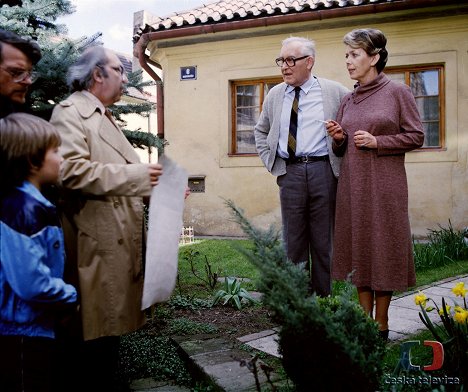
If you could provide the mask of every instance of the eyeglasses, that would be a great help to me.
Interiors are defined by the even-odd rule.
[[[288,67],[293,67],[295,66],[297,61],[310,57],[310,55],[306,55],[298,58],[290,57],[284,58],[280,57],[274,60],[276,61],[277,66],[282,67],[285,62]]]
[[[3,70],[11,75],[13,82],[18,83],[22,82],[28,78],[28,76],[32,83],[34,83],[38,78],[39,74],[36,72],[32,71],[28,71],[17,69],[11,69],[0,67]]]

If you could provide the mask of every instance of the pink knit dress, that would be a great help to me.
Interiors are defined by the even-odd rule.
[[[369,287],[374,290],[383,291],[405,290],[415,284],[415,277],[411,233],[408,214],[408,189],[404,163],[405,153],[422,146],[424,138],[423,128],[413,95],[409,87],[401,83],[392,81],[382,72],[378,77],[368,84],[356,87],[354,91],[344,98],[338,113],[337,120],[348,135],[346,142],[341,148],[333,148],[338,155],[343,155],[337,193],[335,234],[334,239],[334,253],[332,265],[332,277],[336,280],[346,280],[352,272],[351,282],[358,287]],[[354,145],[353,136],[357,130],[367,131],[376,137],[378,149],[359,149]]]

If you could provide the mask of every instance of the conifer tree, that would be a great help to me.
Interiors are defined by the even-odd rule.
[[[101,33],[96,32],[93,36],[74,39],[67,36],[66,26],[57,22],[58,18],[71,14],[76,10],[69,0],[9,0],[0,2],[0,28],[14,32],[21,36],[31,37],[37,41],[41,49],[43,57],[35,68],[40,77],[31,85],[27,101],[28,106],[32,108],[35,114],[48,120],[55,105],[70,94],[66,82],[66,74],[69,67],[85,49],[93,45],[100,44]],[[163,141],[153,135],[137,131],[124,130],[127,137],[134,146],[150,146],[162,149]],[[125,127],[125,123],[121,116],[128,113],[136,113],[147,116],[152,108],[150,103],[112,106],[111,109],[119,122]],[[128,74],[129,85],[140,91],[151,82],[142,82],[141,71]]]

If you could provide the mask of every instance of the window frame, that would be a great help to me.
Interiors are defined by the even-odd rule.
[[[260,85],[259,110],[259,115],[262,111],[263,103],[266,95],[264,93],[266,84],[274,83],[278,84],[284,81],[280,75],[276,77],[258,78],[254,79],[232,80],[230,81],[231,99],[231,127],[228,157],[249,157],[258,156],[258,153],[247,153],[237,152],[237,104],[237,86],[256,85]]]
[[[445,117],[446,109],[445,72],[445,63],[436,63],[431,63],[416,65],[409,65],[387,66],[384,71],[387,74],[395,74],[399,73],[404,75],[405,84],[410,87],[410,73],[432,70],[438,70],[439,106],[439,146],[424,146],[412,152],[437,151],[446,151],[446,122]]]

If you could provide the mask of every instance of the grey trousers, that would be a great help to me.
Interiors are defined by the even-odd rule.
[[[328,296],[331,292],[331,266],[336,194],[337,181],[333,174],[329,161],[319,161],[315,162],[287,164],[287,174],[277,177],[277,183],[279,187],[282,217],[283,238],[287,255],[290,260],[295,263],[305,262],[310,275],[310,290],[321,296]]]

